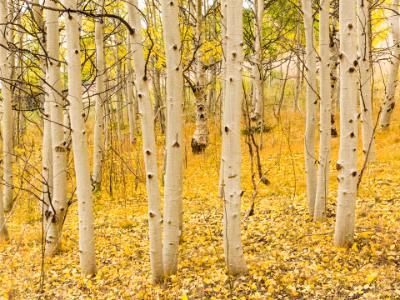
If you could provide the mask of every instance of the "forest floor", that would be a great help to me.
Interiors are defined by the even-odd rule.
[[[392,130],[377,135],[377,160],[367,168],[361,185],[358,199],[355,244],[349,249],[337,249],[332,244],[337,186],[335,164],[338,147],[338,138],[334,139],[327,223],[313,223],[306,210],[303,152],[303,117],[299,114],[285,114],[279,123],[275,122],[273,130],[263,135],[262,164],[271,185],[259,184],[255,205],[255,214],[242,222],[242,237],[245,256],[249,269],[248,275],[237,278],[228,278],[224,264],[222,241],[222,201],[217,196],[220,143],[217,129],[211,134],[209,147],[204,154],[194,156],[190,152],[191,127],[186,129],[186,143],[184,193],[184,221],[183,238],[180,247],[178,273],[165,281],[162,285],[153,286],[150,279],[147,210],[143,179],[143,166],[139,142],[135,147],[125,144],[126,149],[139,147],[108,158],[108,166],[113,166],[113,175],[105,174],[102,193],[95,196],[95,210],[96,249],[98,272],[95,278],[81,278],[79,267],[77,219],[77,202],[71,205],[64,228],[62,252],[54,258],[42,260],[42,229],[38,203],[33,192],[21,192],[13,212],[8,218],[11,241],[0,245],[0,299],[32,299],[41,297],[48,299],[294,299],[400,299],[400,154],[399,119],[395,120]],[[252,192],[250,164],[247,146],[243,141],[243,215],[249,206]],[[40,154],[30,154],[38,169]],[[41,144],[34,142],[35,137],[27,137],[38,150]],[[108,182],[110,177],[116,182],[112,187],[112,194]],[[125,164],[112,163],[119,161],[123,156]],[[160,146],[159,157],[163,154]]]

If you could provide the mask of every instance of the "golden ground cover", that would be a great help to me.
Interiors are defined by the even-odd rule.
[[[288,114],[263,139],[262,161],[271,185],[259,185],[254,215],[241,224],[245,256],[249,267],[249,275],[230,279],[225,272],[222,243],[222,202],[217,196],[220,140],[216,129],[211,135],[211,145],[204,154],[195,156],[190,153],[190,127],[186,133],[186,143],[184,193],[184,225],[178,273],[160,286],[153,286],[150,281],[147,229],[147,208],[142,173],[141,150],[128,150],[128,145],[124,146],[123,158],[130,166],[122,177],[118,168],[113,169],[114,179],[118,179],[111,196],[108,181],[109,171],[104,174],[104,191],[96,197],[96,248],[98,272],[95,278],[81,279],[79,269],[77,219],[77,202],[71,205],[64,229],[62,252],[54,258],[44,260],[44,279],[43,292],[40,288],[42,259],[42,229],[37,200],[28,192],[22,192],[8,222],[11,241],[0,245],[0,298],[31,299],[41,296],[46,299],[224,299],[302,299],[306,298],[321,299],[400,299],[400,148],[399,126],[397,120],[389,133],[379,133],[377,140],[377,161],[368,168],[361,186],[357,206],[356,241],[351,249],[345,250],[332,247],[336,194],[336,170],[332,170],[327,223],[314,224],[307,213],[305,196],[303,150],[303,118],[298,114]],[[243,213],[248,207],[252,192],[247,146],[243,142]],[[338,146],[336,138],[333,142],[333,157],[331,165],[334,169]],[[32,154],[31,160],[40,168],[38,154]]]

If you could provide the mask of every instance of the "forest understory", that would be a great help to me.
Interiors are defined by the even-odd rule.
[[[147,208],[140,140],[133,146],[126,141],[118,155],[107,153],[106,165],[114,165],[103,174],[103,188],[95,199],[95,229],[98,272],[94,278],[83,278],[79,272],[77,202],[72,198],[63,232],[62,254],[51,258],[43,258],[42,222],[38,202],[32,190],[18,192],[16,205],[7,220],[11,241],[0,245],[0,298],[7,299],[166,299],[400,299],[400,185],[399,118],[395,118],[391,131],[378,133],[376,138],[377,158],[364,172],[358,195],[355,244],[348,250],[332,246],[334,226],[337,186],[335,165],[338,151],[338,137],[332,141],[331,182],[327,212],[328,220],[324,223],[313,223],[306,207],[303,149],[303,121],[299,113],[283,113],[280,121],[269,118],[273,130],[263,134],[262,166],[271,185],[258,184],[254,215],[244,219],[252,197],[251,172],[248,149],[242,134],[242,151],[243,155],[242,240],[249,273],[238,278],[228,277],[224,261],[222,230],[223,202],[217,195],[219,166],[220,136],[215,126],[210,135],[210,145],[203,154],[193,155],[190,150],[190,138],[193,128],[186,126],[183,196],[184,226],[179,255],[178,273],[168,278],[162,285],[153,285],[150,276]],[[17,148],[21,157],[15,165],[18,175],[24,169],[40,168],[40,151],[36,151],[40,144],[33,135],[27,135],[24,148]],[[163,140],[158,140],[158,158],[162,166]],[[31,165],[25,164],[24,157],[29,159]]]

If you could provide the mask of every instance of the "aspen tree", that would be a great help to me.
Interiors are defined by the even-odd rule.
[[[167,80],[166,84],[167,104],[166,158],[164,214],[163,228],[164,236],[163,252],[164,272],[166,276],[176,273],[177,269],[179,240],[181,234],[182,206],[182,168],[183,146],[182,114],[183,104],[183,69],[181,63],[181,45],[179,25],[179,1],[175,0],[161,0],[162,18],[166,58],[166,70]]]
[[[53,177],[52,154],[51,124],[50,107],[51,104],[50,99],[51,86],[44,86],[45,93],[44,102],[43,134],[42,153],[42,175],[43,179],[42,204],[42,213],[51,205],[53,189]],[[32,9],[33,13],[33,17],[36,27],[38,39],[41,45],[39,49],[39,54],[43,55],[45,51],[42,47],[46,48],[47,38],[44,34],[44,27],[43,12],[38,0],[34,0]],[[39,62],[41,70],[45,73],[45,60],[41,58]],[[49,81],[48,75],[46,72],[46,81]],[[43,82],[39,83],[43,86]]]
[[[222,52],[221,75],[222,80],[221,85],[221,111],[224,112],[225,102],[226,78],[225,73],[226,75],[226,56],[227,48],[226,50],[227,20],[227,0],[221,0],[221,36]],[[223,189],[224,181],[223,183],[224,176],[223,172],[224,166],[224,162],[221,156],[219,175],[218,190],[218,196],[223,199]],[[221,133],[223,130],[223,123],[221,119]],[[221,154],[223,152],[224,145],[222,144]]]
[[[197,14],[196,31],[196,40],[197,44],[196,59],[196,77],[195,93],[194,93],[196,100],[196,116],[195,131],[191,143],[192,153],[199,153],[203,152],[208,145],[207,107],[206,104],[206,76],[204,66],[202,60],[203,53],[202,50],[202,46],[204,42],[204,35],[202,7],[203,0],[196,0],[196,10]]]
[[[357,184],[359,176],[357,169],[357,148],[358,132],[357,111],[358,87],[356,67],[358,65],[357,50],[357,29],[356,2],[344,0],[340,0],[339,7],[340,39],[340,139],[339,158],[337,162],[338,176],[339,181],[334,242],[336,246],[347,246],[352,244],[354,235],[355,214],[357,191]]]
[[[13,57],[10,52],[7,41],[10,36],[8,25],[8,4],[7,0],[1,0],[0,3],[0,70],[1,74],[0,78],[6,79],[1,81],[3,104],[2,131],[3,143],[3,182],[4,180],[3,199],[4,209],[6,212],[10,211],[13,205],[13,173],[12,169],[13,155],[13,113],[12,108],[13,96],[11,90],[11,84],[6,80],[11,78],[11,60]]]
[[[57,6],[56,2],[50,1],[47,5],[51,8],[46,11],[47,56],[48,54],[47,67],[48,93],[51,121],[52,156],[53,176],[53,189],[51,205],[47,209],[46,216],[48,220],[46,239],[46,256],[53,256],[59,249],[61,238],[62,227],[67,207],[67,201],[66,197],[67,191],[67,152],[63,126],[63,112],[64,100],[62,96],[62,83],[60,74],[59,45],[59,25],[58,21],[59,13],[55,10]]]
[[[395,105],[395,94],[398,81],[398,72],[400,64],[400,30],[399,17],[400,19],[399,10],[399,0],[393,0],[391,7],[392,14],[390,18],[391,30],[392,30],[393,46],[392,56],[390,62],[391,62],[387,87],[385,98],[382,107],[382,112],[380,117],[379,124],[382,129],[387,129],[390,125],[391,118]]]
[[[253,110],[251,118],[255,121],[260,121],[263,116],[264,104],[263,81],[263,69],[262,62],[263,58],[262,51],[262,38],[264,7],[264,0],[254,0],[255,12],[255,25],[254,60],[252,68],[253,84]]]
[[[87,140],[84,121],[82,95],[81,65],[80,56],[80,39],[79,16],[75,13],[69,12],[65,20],[66,28],[67,50],[67,55],[66,59],[68,67],[68,94],[69,110],[72,132],[72,141],[77,188],[79,227],[79,247],[81,271],[83,275],[92,275],[96,273],[94,237],[94,233],[93,202],[91,192],[91,186],[89,166]],[[77,10],[77,0],[64,0],[65,9]]]
[[[2,201],[1,199],[0,203],[0,242],[7,241],[9,238],[8,232],[6,224],[5,217],[3,201]],[[0,196],[2,200],[2,198],[3,190],[4,189],[0,188]]]
[[[338,77],[339,55],[339,44],[337,39],[336,18],[332,18],[333,25],[330,34],[330,73],[331,95],[331,136],[336,138],[338,134],[337,131],[335,121],[336,115],[335,117],[336,109],[338,104],[339,92],[340,87]]]
[[[326,218],[326,202],[328,193],[329,181],[329,175],[331,131],[331,96],[330,73],[330,51],[329,47],[330,43],[329,30],[329,16],[330,0],[320,0],[320,25],[319,32],[320,54],[320,67],[319,71],[320,77],[320,138],[319,157],[318,180],[315,202],[314,221],[320,221]]]
[[[6,22],[3,21],[6,15],[6,10],[5,1],[1,0],[0,3],[0,72],[1,78],[7,78],[7,73],[9,69],[6,57],[7,57],[7,48],[2,46],[6,44],[5,34],[4,33],[6,29]],[[9,240],[8,232],[6,224],[4,208],[3,197],[3,184],[0,188],[0,242]],[[11,95],[9,88],[5,81],[1,81],[2,90],[1,88],[3,99],[3,104],[6,97],[10,97]]]
[[[93,169],[92,180],[95,190],[100,190],[101,182],[102,178],[103,152],[104,143],[103,138],[104,128],[104,117],[103,106],[106,100],[106,69],[104,45],[104,20],[100,18],[95,21],[95,34],[96,56],[96,68],[97,72],[96,77],[96,91],[95,114],[94,136],[93,149]],[[104,9],[104,0],[100,4],[99,10],[101,13]]]
[[[358,0],[358,22],[357,26],[359,43],[359,56],[360,58],[359,63],[360,85],[360,105],[362,129],[362,150],[364,155],[368,155],[368,161],[373,161],[375,157],[374,128],[372,112],[372,74],[371,51],[371,44],[370,9],[371,4],[369,0]]]
[[[312,5],[312,0],[302,0],[304,19],[306,46],[306,56],[305,60],[306,68],[306,119],[305,142],[305,159],[306,181],[306,185],[309,211],[310,215],[314,215],[314,208],[315,204],[317,176],[316,172],[315,139],[315,116],[317,100],[316,61],[316,54],[314,44],[313,12]]]
[[[148,214],[150,246],[150,257],[152,277],[154,282],[160,282],[163,277],[161,222],[160,199],[160,193],[158,183],[157,151],[156,146],[154,126],[154,115],[151,102],[149,89],[148,74],[146,74],[146,63],[144,59],[143,39],[140,35],[142,28],[138,4],[138,0],[129,0],[127,3],[129,22],[134,31],[130,35],[131,47],[133,51],[134,64],[136,72],[136,85],[139,108],[139,114],[141,118],[144,157],[146,172],[146,186],[148,198]],[[131,85],[132,81],[127,83]]]
[[[136,124],[134,98],[134,92],[133,87],[131,84],[127,84],[127,108],[128,112],[129,134],[129,139],[131,144],[134,144],[136,141],[135,135],[136,129]],[[131,46],[130,37],[128,34],[127,41],[128,39],[127,46],[127,79],[128,83],[133,81],[133,69],[131,59],[132,53]]]
[[[223,220],[224,229],[223,234],[225,259],[228,271],[232,275],[237,275],[247,272],[247,267],[244,258],[241,240],[240,217],[242,188],[241,187],[241,158],[240,135],[240,128],[241,108],[243,92],[242,87],[242,76],[241,72],[243,59],[243,49],[242,8],[243,0],[229,0],[227,4],[226,61],[226,66],[225,81],[226,87],[224,95],[223,128],[222,142],[223,180],[224,215]]]

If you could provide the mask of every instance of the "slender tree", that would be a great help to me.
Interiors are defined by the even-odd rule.
[[[10,79],[12,78],[11,69],[11,59],[13,59],[8,46],[8,38],[10,37],[8,25],[8,21],[9,13],[7,0],[1,0],[0,5],[0,69],[2,81],[3,114],[2,121],[3,151],[3,176],[4,186],[3,195],[4,211],[10,211],[13,205],[13,173],[12,169],[13,153],[13,115],[12,108],[13,96],[11,90],[11,84]]]
[[[263,117],[264,106],[263,79],[263,64],[262,66],[263,59],[262,50],[263,52],[262,46],[263,34],[262,36],[263,28],[264,4],[264,0],[254,0],[255,20],[255,29],[254,56],[254,60],[252,68],[253,86],[253,110],[251,118],[255,121],[259,122]]]
[[[46,23],[47,53],[48,57],[47,62],[46,76],[48,81],[48,100],[50,108],[51,129],[53,178],[53,191],[50,204],[47,208],[46,216],[47,220],[46,251],[46,256],[52,256],[59,250],[62,228],[67,208],[67,201],[66,197],[67,189],[67,149],[63,129],[63,114],[64,100],[62,96],[62,85],[60,73],[59,42],[59,25],[58,20],[59,14],[56,10],[57,6],[56,2],[50,1],[48,4],[49,8],[46,12]]]
[[[320,136],[319,158],[318,179],[315,203],[314,218],[315,221],[320,221],[324,219],[326,215],[326,201],[328,193],[329,181],[329,176],[331,129],[331,97],[330,74],[330,51],[329,47],[330,43],[329,30],[329,18],[330,0],[320,0],[320,25],[319,32],[320,54],[320,68],[319,72],[320,76]]]
[[[96,70],[97,74],[96,79],[96,91],[95,114],[94,136],[93,149],[93,169],[92,180],[95,190],[99,190],[101,185],[102,175],[103,155],[104,155],[103,151],[104,143],[103,138],[104,128],[104,113],[103,109],[106,99],[106,69],[104,43],[104,19],[97,19],[95,25],[95,34],[96,56]],[[104,9],[104,0],[102,0],[98,9],[101,14]]]
[[[357,184],[359,176],[357,169],[357,147],[358,133],[357,110],[358,87],[356,67],[358,65],[357,48],[357,29],[356,2],[344,0],[340,0],[339,8],[340,38],[340,112],[340,139],[339,158],[337,162],[338,176],[339,183],[334,241],[336,246],[347,246],[352,244],[354,235],[355,216],[355,212],[357,192]]]
[[[398,72],[400,64],[400,38],[399,17],[400,19],[399,10],[399,0],[393,0],[391,8],[392,14],[390,18],[390,22],[392,30],[393,46],[392,56],[390,62],[391,62],[387,87],[386,93],[382,108],[382,112],[380,117],[379,124],[382,129],[387,129],[390,125],[391,118],[395,105],[395,94],[398,81]]]
[[[144,58],[143,39],[140,34],[142,32],[142,28],[139,9],[137,0],[128,0],[127,7],[130,25],[135,30],[130,35],[131,47],[133,51],[135,69],[136,71],[136,85],[139,108],[139,114],[141,118],[144,158],[146,170],[146,186],[148,197],[149,223],[150,253],[150,257],[152,276],[153,282],[160,282],[163,276],[161,222],[160,199],[160,193],[158,183],[157,151],[156,146],[154,126],[154,115],[150,97],[148,75],[146,72],[146,63]]]
[[[225,79],[226,85],[223,116],[222,154],[223,168],[223,194],[224,204],[223,231],[225,260],[229,273],[233,275],[241,274],[247,272],[247,267],[244,258],[241,240],[240,218],[241,200],[242,191],[241,188],[241,158],[240,135],[240,128],[241,108],[243,91],[242,88],[242,76],[241,71],[243,59],[242,38],[243,40],[242,17],[242,0],[232,0],[227,2],[226,68]]]
[[[357,26],[359,43],[359,56],[360,58],[359,63],[360,85],[360,105],[362,129],[362,150],[364,155],[368,155],[368,161],[373,161],[375,157],[374,126],[372,112],[372,74],[371,51],[371,41],[370,6],[371,4],[369,0],[358,0],[358,22]]]
[[[136,141],[136,136],[135,138],[136,130],[136,120],[135,101],[134,90],[132,85],[131,84],[127,84],[127,107],[128,113],[129,135],[129,139],[131,144],[134,144]],[[127,43],[127,81],[129,82],[133,82],[134,76],[133,72],[132,59],[131,61],[132,52],[130,38],[131,38],[128,34]]]
[[[314,215],[314,211],[317,181],[315,147],[315,117],[317,98],[316,63],[316,55],[314,43],[314,34],[312,0],[302,0],[304,20],[306,47],[306,56],[305,60],[306,68],[306,120],[305,143],[305,155],[306,184],[308,204],[310,215]]]
[[[196,0],[196,11],[197,15],[196,22],[196,49],[197,47],[196,56],[196,84],[194,90],[195,90],[194,94],[196,99],[196,116],[195,131],[192,140],[191,145],[193,153],[202,153],[208,145],[207,107],[206,90],[206,76],[203,61],[202,63],[203,53],[202,48],[204,41],[204,19],[202,11],[203,1],[201,0]]]
[[[68,92],[69,112],[71,121],[72,137],[72,141],[77,188],[79,227],[79,247],[81,271],[83,275],[92,275],[96,273],[94,237],[94,229],[93,202],[91,192],[91,186],[89,166],[87,140],[84,121],[82,95],[81,65],[80,56],[80,38],[79,17],[77,13],[68,12],[68,16],[65,20],[66,29],[67,47],[68,83]],[[64,0],[65,8],[72,11],[77,10],[77,0]]]
[[[5,79],[9,78],[10,72],[9,63],[7,59],[8,55],[7,38],[7,4],[6,0],[1,0],[0,3],[0,78],[2,78],[1,83],[1,89],[3,101],[3,109],[6,108],[8,113],[10,113],[10,108],[5,106],[11,105],[11,95],[10,86]],[[8,240],[8,232],[5,220],[4,209],[4,204],[7,204],[8,199],[3,196],[7,189],[7,185],[3,185],[0,189],[0,241]],[[4,131],[7,127],[4,123],[4,110],[3,113],[3,145],[7,143],[7,141],[5,138]],[[5,150],[3,150],[3,156],[6,156]],[[9,140],[10,136],[5,135]]]
[[[179,240],[181,233],[182,207],[182,168],[183,146],[182,112],[183,98],[183,69],[181,63],[181,45],[179,25],[178,21],[179,3],[177,0],[161,0],[162,18],[166,58],[166,70],[167,80],[166,84],[167,102],[166,161],[164,204],[164,219],[163,226],[164,237],[163,252],[164,272],[166,276],[176,273],[177,269]]]

